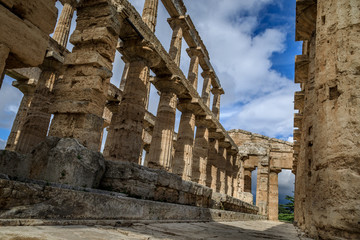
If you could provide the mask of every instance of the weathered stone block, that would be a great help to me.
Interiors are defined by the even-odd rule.
[[[48,137],[46,141],[40,144],[33,150],[32,155],[29,178],[42,180],[51,182],[69,184],[69,185],[96,188],[99,184],[105,170],[105,166],[103,156],[99,153],[88,149],[83,146],[75,139],[63,139]]]

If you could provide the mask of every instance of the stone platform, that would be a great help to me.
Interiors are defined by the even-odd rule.
[[[271,239],[278,239],[291,240],[295,239],[304,240],[309,239],[304,237],[290,224],[278,222],[264,221],[238,221],[236,222],[209,222],[187,223],[164,223],[136,224],[125,226],[110,227],[98,226],[91,227],[87,226],[19,226],[15,227],[11,226],[4,227],[0,227],[0,239],[6,240],[23,239],[40,240],[44,239],[51,240],[74,240],[90,239],[135,240],[149,240],[162,239],[187,240],[212,239],[233,240],[244,239],[248,240]]]
[[[160,202],[131,198],[119,193],[93,189],[76,187],[72,187],[67,185],[53,184],[42,181],[23,182],[6,179],[3,177],[0,181],[0,217],[2,225],[45,225],[62,224],[111,225],[118,224],[124,222],[169,221],[227,221],[250,220],[258,220],[265,219],[263,215],[258,215],[192,206]],[[43,219],[41,220],[27,220],[29,219]]]

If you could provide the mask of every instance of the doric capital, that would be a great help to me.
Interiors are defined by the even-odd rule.
[[[213,70],[207,70],[209,71],[205,71],[201,73],[201,76],[204,78],[209,78],[214,79],[215,78],[215,74]]]
[[[215,94],[220,95],[224,94],[225,93],[223,89],[224,88],[219,87],[221,88],[215,88],[215,87],[211,89],[211,91],[215,96]]]
[[[194,48],[187,48],[186,50],[189,56],[189,57],[193,58],[191,57],[198,56],[198,57],[202,56],[202,54],[201,47],[198,47]]]
[[[182,28],[183,30],[187,30],[188,28],[188,27],[185,20],[186,16],[180,16],[178,17],[168,18],[167,20],[170,26],[173,30],[178,26]]]

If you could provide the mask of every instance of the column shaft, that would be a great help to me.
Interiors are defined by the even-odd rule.
[[[68,3],[65,3],[62,10],[54,32],[53,39],[59,43],[59,45],[64,47],[65,49],[67,44],[71,26],[73,15],[75,8]]]
[[[259,163],[257,173],[257,186],[256,201],[256,205],[257,207],[258,205],[260,214],[267,216],[268,214],[268,197],[269,177],[269,158],[267,157],[262,157],[262,159],[259,159]]]
[[[130,61],[129,65],[128,74],[125,87],[123,94],[122,101],[119,106],[119,110],[113,114],[104,151],[104,155],[107,159],[127,161],[137,163],[139,163],[139,157],[142,153],[143,143],[142,137],[143,131],[143,121],[144,121],[147,90],[147,85],[149,72],[148,63],[143,59]]]
[[[207,106],[210,107],[210,99],[211,81],[211,74],[208,72],[203,72],[202,75],[204,79],[203,83],[202,96],[201,94],[202,99]]]
[[[181,51],[182,42],[183,32],[182,27],[179,25],[175,25],[174,30],[173,28],[173,33],[171,41],[171,44],[169,52],[170,57],[171,57],[178,66],[180,65]]]
[[[181,116],[178,135],[175,150],[175,154],[173,166],[173,170],[172,172],[180,176],[185,180],[191,180],[192,169],[193,149],[194,140],[195,120],[195,116],[190,110],[186,110],[186,112],[183,112]]]
[[[218,93],[214,94],[213,102],[212,111],[217,119],[219,120],[220,114],[220,94],[216,94]]]
[[[54,115],[50,130],[49,135],[63,138],[68,137],[78,139],[81,144],[93,150],[97,151],[99,147],[103,125],[103,121],[102,116],[106,101],[108,88],[112,74],[112,62],[114,61],[116,48],[118,41],[119,26],[121,23],[117,17],[117,12],[115,8],[103,2],[86,1],[77,7],[77,24],[76,29],[71,37],[71,41],[74,45],[72,53],[68,54],[65,59],[65,68],[64,78],[54,86],[55,99],[52,111]],[[89,16],[95,16],[90,19]]]
[[[226,194],[226,158],[227,152],[226,148],[220,147],[219,148],[217,165],[220,175],[219,173],[219,178],[217,182],[217,185],[220,193],[225,194]]]
[[[14,120],[10,134],[8,138],[7,143],[5,149],[11,151],[15,151],[16,147],[18,143],[21,132],[26,119],[27,113],[31,103],[34,93],[34,89],[33,89],[29,91],[23,91],[23,97],[21,102],[16,116]],[[30,88],[35,88],[35,86],[34,86]]]
[[[209,144],[208,133],[208,129],[205,127],[198,126],[197,128],[194,145],[193,163],[192,176],[192,181],[196,182],[205,186],[206,186],[207,172],[208,158]]]
[[[233,194],[233,156],[228,149],[226,157],[226,194],[230,196],[234,195]]]
[[[269,196],[268,215],[268,219],[274,221],[278,221],[278,197],[279,199],[278,192],[278,175],[279,171],[273,172],[275,171],[270,171],[269,178],[269,193],[268,198]]]
[[[176,109],[177,101],[177,97],[175,93],[166,91],[165,90],[161,92],[160,100],[157,113],[157,116],[153,132],[152,141],[150,147],[150,158],[148,164],[149,168],[162,169],[169,171],[172,166],[172,157],[173,141],[175,122]]]
[[[158,0],[145,0],[142,16],[143,21],[146,23],[153,33],[155,30],[157,19],[158,4]]]
[[[217,181],[218,175],[217,168],[218,150],[219,148],[217,139],[212,139],[212,137],[209,141],[208,159],[207,170],[206,185],[216,191],[217,187]]]
[[[47,135],[51,117],[49,110],[51,106],[52,100],[52,89],[55,82],[58,76],[58,74],[51,70],[46,69],[42,71],[37,84],[31,104],[27,112],[22,129],[19,136],[18,143],[16,146],[16,151],[23,153],[30,153],[40,142],[44,141]]]

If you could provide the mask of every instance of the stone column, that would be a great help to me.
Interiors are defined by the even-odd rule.
[[[217,166],[219,173],[219,177],[217,180],[217,188],[221,194],[226,194],[226,158],[227,152],[226,148],[220,147],[219,146],[218,157]]]
[[[224,95],[224,92],[222,88],[213,88],[211,91],[214,95],[212,110],[212,111],[217,119],[219,120],[220,114],[220,98],[223,93]]]
[[[185,180],[191,181],[193,148],[194,140],[195,120],[195,116],[191,110],[191,103],[186,100],[180,99],[179,103],[179,107],[182,111],[177,139],[177,142],[175,148],[175,155],[173,165],[173,170],[172,172],[180,176]]]
[[[26,119],[26,116],[32,100],[34,93],[36,85],[35,81],[32,79],[30,79],[26,81],[14,81],[12,85],[17,88],[23,93],[23,97],[18,110],[17,114],[13,123],[11,131],[9,136],[7,142],[5,149],[11,151],[15,151],[22,129],[23,126]]]
[[[80,143],[92,150],[97,151],[99,147],[103,125],[102,113],[106,102],[108,88],[112,74],[112,62],[114,61],[119,32],[121,23],[118,17],[118,13],[114,6],[109,5],[104,2],[94,1],[84,1],[81,5],[77,7],[77,24],[76,29],[71,37],[71,41],[74,45],[72,53],[68,54],[65,59],[65,68],[64,78],[55,85],[55,100],[52,109],[54,116],[50,129],[49,135],[63,138],[69,137],[78,139]],[[94,16],[90,18],[87,16]]]
[[[268,219],[274,221],[278,221],[278,206],[279,202],[278,189],[278,173],[282,172],[281,171],[281,169],[270,169],[269,180],[269,190],[268,199],[269,197],[268,204]]]
[[[52,91],[54,84],[57,80],[59,75],[58,71],[53,67],[56,63],[60,69],[61,63],[46,58],[41,66],[42,71],[39,78],[32,100],[31,105],[28,110],[24,122],[16,147],[15,151],[22,153],[29,153],[40,143],[45,140],[49,127],[51,116],[50,110],[52,103],[52,98],[53,94]]]
[[[228,147],[227,151],[226,160],[226,194],[230,196],[233,196],[233,173],[234,165],[233,158],[233,154],[230,147],[229,149]]]
[[[193,168],[192,171],[192,181],[196,182],[205,186],[206,186],[207,171],[208,159],[209,141],[208,136],[209,133],[207,128],[203,126],[199,126],[198,124],[194,143]],[[195,121],[198,122],[198,120]]]
[[[259,213],[266,216],[268,215],[268,201],[269,173],[269,157],[267,156],[263,156],[259,158],[259,163],[257,171],[257,187],[256,200],[256,204],[259,208]]]
[[[218,174],[217,161],[218,157],[219,143],[217,139],[211,138],[210,137],[209,142],[208,158],[207,171],[206,169],[207,174],[206,179],[206,186],[212,188],[215,192],[217,188]]]
[[[148,167],[158,169],[162,169],[170,171],[172,166],[172,160],[173,140],[174,134],[175,120],[177,101],[177,96],[173,88],[173,84],[169,81],[164,81],[163,87],[161,89],[161,94],[154,128],[153,132],[152,141],[150,147],[150,158],[148,163]]]
[[[146,110],[147,82],[148,84],[149,68],[150,62],[146,60],[146,57],[140,57],[146,55],[146,49],[142,48],[141,43],[135,44],[134,42],[133,46],[139,45],[139,47],[131,47],[125,48],[124,53],[129,61],[129,65],[128,74],[126,80],[125,88],[123,92],[122,100],[119,106],[119,110],[113,114],[104,151],[104,155],[107,159],[127,161],[137,163],[139,163],[139,156],[141,155],[143,148],[143,141],[142,137],[143,133],[143,123]]]
[[[173,168],[172,172],[180,176],[185,180],[191,180],[192,171],[193,167],[193,149],[194,141],[195,119],[195,115],[191,108],[191,99],[180,99],[179,102],[178,107],[182,112],[177,139],[177,143],[175,149],[175,154]],[[199,60],[199,56],[200,52],[196,49],[186,49],[191,59],[188,77],[189,82],[197,89],[198,72]]]
[[[248,192],[251,193],[252,191],[251,184],[252,178],[251,180],[252,176],[252,171],[255,169],[245,168],[244,171],[244,192]]]
[[[201,94],[202,99],[206,105],[210,108],[210,93],[212,81],[213,76],[214,78],[214,73],[211,71],[205,71],[201,74],[204,79],[203,83],[202,96]]]
[[[58,42],[61,47],[62,45],[65,49],[66,48],[70,31],[73,15],[75,8],[69,3],[65,3],[62,10],[53,35],[53,39]]]
[[[243,163],[239,158],[238,154],[237,153],[233,155],[233,179],[233,192],[232,196],[235,198],[239,198],[239,192],[243,192],[243,182],[244,170]]]
[[[169,76],[157,79],[157,86],[161,92],[157,115],[153,132],[149,155],[150,154],[148,165],[150,168],[163,169],[171,172],[172,164],[173,141],[175,122],[177,102],[177,89],[176,79]],[[183,17],[168,19],[168,21],[173,30],[173,33],[169,51],[170,56],[179,67],[180,61],[183,31],[182,30],[182,23]]]
[[[0,90],[1,88],[4,76],[4,72],[6,63],[6,61],[10,52],[10,49],[6,46],[5,45],[0,43]]]
[[[155,30],[157,19],[158,4],[158,0],[145,0],[142,16],[142,18],[145,24],[147,24],[149,28],[150,28],[152,32],[155,32]]]

